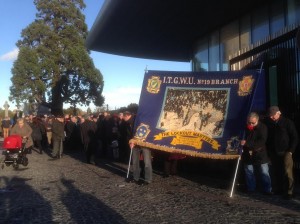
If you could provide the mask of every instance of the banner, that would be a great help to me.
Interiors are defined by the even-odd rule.
[[[265,110],[264,74],[256,71],[212,72],[180,72],[158,71],[149,71],[145,74],[140,98],[139,107],[136,117],[134,143],[142,147],[148,147],[153,149],[199,157],[218,159],[234,159],[238,157],[238,150],[239,142],[243,134],[246,123],[246,118],[250,111],[261,111]]]

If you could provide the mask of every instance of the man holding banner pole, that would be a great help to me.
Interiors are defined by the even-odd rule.
[[[133,116],[130,112],[126,111],[124,113],[124,120],[126,123],[127,134],[126,135],[130,148],[130,152],[128,166],[126,181],[129,182],[133,182],[139,185],[146,185],[152,182],[152,158],[151,151],[149,148],[145,147],[141,147],[136,145],[133,139],[134,135],[134,120],[135,120]],[[141,170],[140,165],[140,157],[141,153],[142,153],[145,166],[145,182],[140,179]],[[133,180],[129,179],[130,165],[132,161],[133,175]]]
[[[133,146],[132,152],[132,156],[133,176],[133,182],[139,185],[147,185],[151,183],[152,181],[152,158],[151,151],[149,148],[137,146]],[[141,170],[140,165],[140,154],[142,153],[145,166],[145,179],[144,181],[140,179]]]
[[[251,112],[247,118],[247,125],[246,136],[245,140],[240,141],[243,148],[242,160],[244,164],[245,175],[246,179],[247,189],[248,193],[253,193],[256,189],[256,180],[255,173],[254,169],[258,169],[260,176],[264,195],[271,195],[274,193],[272,192],[271,179],[269,173],[269,159],[267,153],[266,147],[267,135],[267,127],[263,123],[259,122],[259,116],[256,112]]]

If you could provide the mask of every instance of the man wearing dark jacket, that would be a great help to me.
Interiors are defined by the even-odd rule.
[[[97,140],[96,137],[96,132],[97,126],[95,122],[90,120],[88,115],[86,115],[81,118],[80,128],[81,138],[84,149],[84,151],[86,155],[86,162],[90,164],[92,155],[94,155],[96,147]]]
[[[272,193],[271,179],[269,173],[269,168],[268,164],[269,160],[267,153],[266,147],[267,133],[267,127],[263,123],[259,122],[259,117],[257,113],[251,112],[248,117],[247,122],[246,139],[241,141],[241,145],[243,146],[243,150],[242,159],[244,163],[244,169],[245,171],[247,188],[248,192],[254,192],[256,187],[256,179],[254,173],[254,167],[258,168],[261,178],[263,190],[264,194],[271,195]]]
[[[279,194],[283,193],[286,199],[291,199],[293,194],[294,187],[293,168],[293,160],[292,156],[297,146],[298,142],[298,136],[297,131],[294,124],[291,120],[281,116],[281,112],[277,106],[271,106],[269,109],[269,118],[266,123],[268,128],[268,138],[267,143],[268,151],[272,164],[272,169],[273,173],[272,178],[273,180],[275,193]]]
[[[78,144],[78,138],[79,136],[77,132],[78,132],[77,121],[77,117],[76,117],[72,115],[70,116],[70,120],[65,122],[65,135],[66,133],[65,140],[65,148],[69,150],[75,150]]]
[[[63,151],[63,142],[65,138],[64,129],[64,119],[63,115],[59,115],[53,120],[52,125],[52,132],[53,148],[53,152],[52,156],[55,158],[61,158]]]

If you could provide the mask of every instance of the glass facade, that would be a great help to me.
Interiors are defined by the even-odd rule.
[[[229,63],[229,58],[238,52],[243,52],[247,51],[249,47],[259,45],[263,42],[274,36],[278,36],[285,27],[291,26],[300,23],[300,0],[277,0],[266,6],[259,7],[254,11],[250,12],[242,17],[231,23],[226,25],[210,34],[205,38],[201,39],[197,44],[192,62],[192,67],[194,71],[226,71],[230,70]],[[234,69],[240,69],[245,65],[241,64]]]

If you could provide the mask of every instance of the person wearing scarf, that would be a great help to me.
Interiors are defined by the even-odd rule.
[[[242,160],[243,161],[246,180],[247,190],[250,193],[255,192],[257,186],[256,181],[255,171],[257,170],[262,184],[262,190],[264,194],[269,195],[273,194],[272,190],[271,179],[269,173],[269,159],[267,153],[266,147],[267,133],[267,127],[263,123],[259,121],[259,116],[256,112],[251,112],[247,118],[247,124],[245,132],[245,139],[240,142],[243,147]]]

